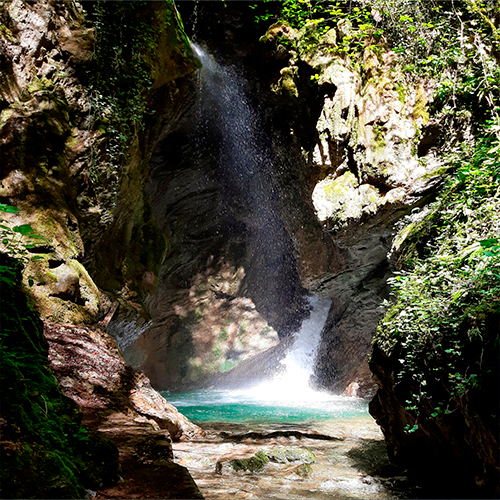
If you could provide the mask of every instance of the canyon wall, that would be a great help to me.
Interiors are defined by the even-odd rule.
[[[115,445],[105,438],[134,428],[138,448],[153,437],[164,444],[156,450],[168,463],[164,472],[184,479],[196,490],[187,470],[173,464],[169,439],[187,438],[202,431],[185,419],[152,388],[147,378],[127,365],[105,327],[113,315],[148,319],[141,301],[156,288],[156,277],[168,244],[156,222],[146,190],[149,157],[182,80],[197,68],[174,4],[156,2],[103,4],[53,1],[27,2],[12,0],[0,4],[0,140],[2,251],[18,259],[2,261],[2,389],[2,494],[11,497],[88,497],[87,488],[95,490],[118,482],[119,455]],[[43,332],[40,316],[46,321]],[[133,68],[126,66],[131,57]]]
[[[333,301],[317,362],[316,383],[333,391],[370,395],[374,388],[367,362],[372,337],[383,311],[380,304],[387,295],[386,277],[392,272],[388,257],[395,231],[393,223],[429,198],[441,175],[433,147],[436,139],[428,130],[427,104],[433,90],[422,81],[418,86],[406,85],[395,54],[365,49],[357,68],[339,55],[336,29],[322,35],[306,30],[299,31],[282,24],[274,25],[264,34],[248,15],[247,6],[206,4],[200,11],[214,19],[214,24],[199,24],[194,35],[207,54],[204,65],[217,64],[217,85],[207,86],[201,70],[190,86],[197,100],[186,103],[185,114],[179,113],[158,144],[152,158],[150,191],[157,220],[172,245],[161,272],[158,293],[147,302],[154,323],[142,336],[126,345],[125,355],[134,366],[142,367],[159,387],[176,389],[212,383],[212,375],[227,369],[270,347],[265,336],[250,351],[242,346],[248,333],[244,300],[261,316],[251,337],[259,339],[259,332],[275,329],[274,343],[296,333],[307,312],[306,294],[319,294]],[[251,378],[243,374],[250,366],[246,361],[238,380],[251,384]],[[180,5],[184,18],[190,15],[189,7]],[[427,147],[418,147],[425,136]]]

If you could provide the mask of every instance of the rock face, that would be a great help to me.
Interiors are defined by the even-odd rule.
[[[272,27],[262,41],[276,54],[284,54],[278,35],[294,42],[295,50],[289,51],[289,57],[273,90],[291,106],[295,103],[300,106],[302,93],[306,96],[312,92],[306,77],[313,75],[316,88],[317,114],[309,124],[315,128],[312,137],[303,132],[299,123],[303,118],[300,112],[290,111],[291,126],[300,141],[305,160],[300,167],[306,172],[310,190],[304,203],[312,201],[315,216],[322,226],[325,244],[320,247],[310,245],[303,229],[291,226],[302,282],[306,288],[332,298],[333,304],[317,363],[317,374],[320,384],[342,393],[349,385],[351,394],[369,395],[372,385],[366,360],[372,337],[382,312],[380,305],[386,294],[385,283],[391,269],[388,257],[394,232],[393,225],[403,214],[422,201],[439,180],[438,164],[431,151],[425,161],[415,156],[415,146],[419,143],[420,130],[427,121],[426,107],[429,91],[423,84],[415,88],[404,88],[395,53],[376,54],[367,48],[361,56],[359,65],[363,71],[354,69],[342,58],[336,55],[336,30],[331,30],[323,35],[305,31],[299,32],[278,25]],[[336,265],[332,267],[332,258],[326,258],[329,247],[334,249]],[[309,262],[323,263],[315,269],[311,268]],[[310,37],[317,38],[311,46]]]
[[[223,371],[272,346],[299,326],[298,315],[305,313],[304,291],[300,283],[289,237],[278,217],[279,198],[268,194],[273,182],[270,145],[263,133],[245,87],[232,68],[220,65],[206,53],[199,57],[205,65],[200,71],[197,98],[171,126],[154,152],[151,164],[151,194],[156,216],[171,245],[160,275],[158,292],[146,303],[154,323],[125,353],[126,358],[136,366],[143,368],[156,386],[176,389],[203,382],[216,371]],[[247,131],[242,130],[242,124],[249,127]]]
[[[395,53],[377,54],[367,49],[357,70],[336,54],[336,35],[334,30],[322,36],[276,24],[258,43],[258,28],[251,26],[239,6],[230,6],[226,11],[209,4],[201,10],[218,21],[231,36],[230,45],[208,26],[198,26],[197,36],[208,49],[198,54],[203,66],[191,88],[198,97],[170,124],[151,161],[152,182],[149,188],[157,219],[172,246],[160,273],[159,291],[148,303],[154,324],[124,352],[133,365],[145,369],[156,386],[179,388],[199,384],[209,373],[229,367],[231,345],[219,338],[221,356],[217,366],[195,372],[201,361],[213,359],[214,340],[202,347],[196,339],[209,336],[205,315],[210,316],[209,309],[200,316],[207,289],[226,288],[221,266],[244,275],[226,299],[246,297],[283,341],[297,331],[307,312],[303,296],[315,292],[334,301],[317,362],[316,383],[340,393],[348,388],[350,395],[370,395],[374,387],[367,363],[372,336],[383,311],[379,306],[387,294],[385,282],[391,271],[388,256],[392,242],[394,221],[421,203],[439,180],[432,144],[426,150],[426,158],[416,156],[421,132],[428,120],[426,109],[430,91],[423,83],[415,88],[405,88]],[[225,318],[221,313],[215,332],[223,332]],[[260,360],[265,359],[260,347],[251,352]],[[317,38],[311,49],[307,41],[312,36]],[[280,37],[290,40],[286,47],[280,44]],[[234,357],[235,363],[244,360],[246,355]],[[209,356],[200,353],[213,350]]]
[[[161,281],[158,292],[148,303],[153,315],[153,326],[133,344],[124,348],[124,356],[133,364],[143,367],[153,379],[157,387],[174,389],[209,383],[214,375],[221,372],[226,372],[239,363],[277,344],[279,340],[276,331],[269,326],[250,299],[236,295],[244,277],[244,268],[235,269],[227,264],[213,266],[191,278],[189,289],[173,289],[170,281]],[[173,271],[179,270],[174,266]]]
[[[241,60],[248,72],[245,79],[236,64],[217,63],[206,54],[198,57],[205,67],[194,77],[185,77],[196,67],[178,27],[151,40],[162,55],[157,62],[144,48],[143,61],[153,80],[143,117],[145,131],[133,133],[121,158],[127,158],[118,176],[114,149],[122,144],[112,139],[111,101],[94,101],[84,78],[89,70],[101,75],[104,52],[92,60],[95,39],[113,41],[111,33],[96,30],[88,19],[102,14],[60,4],[9,2],[1,6],[9,36],[3,36],[9,81],[4,84],[1,127],[3,179],[1,195],[21,210],[15,223],[28,223],[47,240],[31,250],[39,259],[26,270],[36,283],[31,291],[36,306],[51,323],[89,324],[110,314],[109,329],[133,367],[144,369],[156,387],[180,388],[207,383],[212,376],[265,351],[294,333],[307,313],[305,294],[312,291],[334,300],[318,363],[317,382],[340,393],[348,386],[366,394],[370,387],[366,358],[384,294],[393,222],[422,198],[435,179],[431,147],[426,165],[418,163],[413,152],[418,143],[418,131],[426,120],[427,88],[405,89],[399,84],[399,70],[393,54],[378,55],[365,51],[362,73],[328,50],[336,47],[335,32],[328,33],[312,50],[305,50],[305,35],[280,25],[272,28],[259,45],[257,29],[235,28],[234,17],[243,16],[235,5],[229,13],[209,12],[229,29],[237,31],[231,53],[215,32],[200,33],[207,43],[222,46],[219,59]],[[134,13],[138,19],[163,15],[159,4],[154,2]],[[277,35],[288,37],[297,45],[293,51],[280,46]],[[146,194],[147,159],[158,139],[150,164],[151,183]],[[140,303],[159,286],[158,292],[146,300],[152,324]],[[165,235],[169,240],[168,256],[159,270],[166,248]]]
[[[3,498],[86,498],[87,488],[96,489],[114,484],[118,479],[118,453],[116,447],[98,433],[89,432],[81,426],[82,415],[77,405],[63,394],[50,370],[47,357],[48,345],[43,335],[43,324],[39,315],[30,308],[21,287],[21,268],[14,260],[1,253],[0,258],[0,289],[2,298],[1,319],[0,374],[2,393],[0,416],[1,492]]]
[[[121,110],[116,96],[104,94],[107,88],[100,88],[99,76],[108,63],[101,46],[114,43],[113,35],[95,27],[90,21],[92,16],[76,3],[10,1],[1,4],[2,27],[2,69],[0,134],[2,175],[0,194],[6,202],[16,206],[21,211],[11,219],[16,224],[30,224],[36,233],[45,239],[29,251],[39,259],[28,265],[25,275],[34,277],[35,285],[29,290],[37,309],[50,321],[75,324],[90,324],[110,311],[110,302],[105,293],[123,304],[126,309],[140,309],[140,299],[154,290],[158,270],[167,243],[154,220],[148,196],[145,191],[148,155],[158,136],[160,117],[169,105],[164,98],[175,86],[174,82],[195,69],[174,8],[155,1],[143,7],[130,5],[119,15],[133,17],[136,24],[151,18],[157,24],[156,37],[145,49],[138,35],[129,42],[137,46],[138,64],[151,79],[151,89],[142,97],[149,106],[147,115],[144,103],[134,113],[144,117],[145,126],[139,131],[119,130],[109,107],[127,124],[133,119],[129,109]],[[119,87],[128,74],[122,64],[115,72],[115,86]],[[105,26],[107,16],[113,20],[113,12],[98,11]],[[128,143],[116,144],[116,135],[126,133]],[[169,31],[161,16],[173,17]],[[150,60],[148,50],[158,50],[159,57]],[[127,85],[133,91],[137,79]],[[145,92],[142,87],[134,90]]]
[[[208,26],[199,30],[207,45],[220,46],[219,63],[202,51],[194,59],[174,11],[155,2],[122,13],[144,19],[174,18],[173,28],[138,46],[152,83],[142,110],[144,129],[131,133],[126,147],[114,137],[113,111],[131,105],[102,94],[93,98],[85,79],[88,72],[106,76],[104,43],[114,44],[112,29],[95,28],[89,20],[112,14],[110,6],[85,13],[78,5],[10,2],[1,5],[7,33],[2,38],[9,81],[4,83],[1,128],[3,177],[1,195],[22,210],[16,218],[47,239],[31,251],[40,258],[26,269],[36,282],[31,292],[36,306],[50,322],[88,324],[110,314],[109,329],[133,367],[144,369],[156,387],[183,388],[207,382],[213,375],[261,353],[294,333],[307,313],[305,293],[317,293],[334,300],[317,367],[317,383],[333,390],[368,393],[370,384],[366,358],[390,267],[387,260],[395,220],[418,203],[436,181],[432,146],[425,146],[426,158],[416,159],[421,128],[427,123],[428,88],[405,89],[394,53],[376,54],[368,48],[362,55],[361,70],[335,54],[336,31],[321,35],[274,25],[259,43],[258,28],[249,28],[240,7],[232,6],[224,13],[215,6],[205,6],[207,12],[234,34],[234,43],[226,44]],[[147,160],[151,152],[151,182],[146,191]],[[154,59],[144,46],[152,44],[162,57]],[[134,128],[131,120],[117,136]],[[311,36],[318,38],[311,48],[306,41]],[[280,36],[290,41],[286,49],[280,42]],[[198,75],[187,76],[202,63]],[[141,305],[147,295],[147,314]],[[124,164],[118,173],[116,159]],[[239,66],[247,67],[245,79]]]
[[[49,342],[49,361],[64,394],[74,400],[84,411],[89,419],[94,412],[101,418],[113,413],[123,413],[130,419],[145,417],[151,421],[150,426],[167,429],[171,438],[175,440],[191,438],[202,434],[202,430],[190,422],[152,388],[148,379],[141,373],[136,371],[125,363],[114,340],[100,328],[64,326],[45,322],[44,333]]]
[[[494,391],[498,391],[498,360],[494,353],[485,357],[484,362],[490,369],[488,374],[491,378],[486,390],[470,390],[456,401],[449,395],[446,412],[438,415],[430,397],[424,401],[417,423],[407,400],[417,390],[410,380],[405,380],[395,385],[394,380],[398,379],[399,363],[393,356],[388,356],[376,347],[369,362],[379,389],[370,404],[370,412],[380,426],[386,439],[389,456],[394,462],[409,468],[415,477],[424,477],[431,484],[436,481],[436,471],[439,471],[439,479],[445,484],[453,484],[453,491],[447,490],[447,494],[461,498],[477,497],[494,498],[498,496],[499,473],[498,460],[498,406]],[[429,393],[434,398],[445,390],[444,384],[440,381],[427,388]],[[475,362],[473,354],[469,363]],[[495,328],[499,329],[497,319]]]
[[[168,459],[152,497],[185,496],[201,497],[187,471],[171,463],[170,439],[187,439],[202,432],[174,410],[151,386],[148,379],[125,364],[115,343],[96,323],[103,318],[105,325],[114,313],[122,322],[129,316],[147,325],[148,318],[140,304],[146,295],[155,291],[158,271],[168,243],[155,221],[146,185],[150,152],[159,137],[162,120],[175,111],[174,97],[183,78],[197,68],[177,12],[172,3],[91,3],[11,0],[0,4],[0,155],[2,203],[16,206],[20,212],[1,215],[8,226],[30,225],[39,237],[25,256],[24,284],[29,300],[45,320],[45,335],[49,339],[51,367],[58,376],[63,392],[82,406],[88,428],[107,428],[123,455],[120,442],[130,433],[142,434],[140,441],[161,437],[152,448],[168,452],[160,459]],[[2,480],[5,495],[15,497],[85,497],[84,486],[95,490],[112,484],[117,478],[116,447],[104,438],[87,442],[85,430],[79,428],[80,413],[70,400],[61,394],[47,365],[46,340],[37,339],[40,349],[29,370],[43,374],[30,388],[33,396],[41,394],[33,413],[15,417],[40,430],[38,443],[22,452],[31,462],[19,472],[11,467],[10,486]],[[2,372],[2,405],[13,411],[20,406],[4,397],[4,389],[26,391],[11,377]],[[46,416],[58,411],[54,429],[46,429],[36,421],[37,407]],[[164,475],[188,486],[169,492]],[[35,391],[48,375],[53,387],[47,392]],[[26,356],[34,341],[20,347]],[[6,453],[16,461],[16,446]],[[96,471],[82,465],[89,458]],[[18,247],[25,250],[23,239],[19,236]],[[23,375],[11,370],[22,384]]]

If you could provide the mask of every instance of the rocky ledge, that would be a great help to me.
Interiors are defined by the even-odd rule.
[[[187,469],[173,462],[172,441],[183,441],[203,436],[204,432],[182,415],[157,392],[152,388],[148,378],[125,363],[113,338],[106,333],[101,324],[90,327],[59,325],[45,321],[44,333],[49,345],[49,362],[64,394],[76,402],[83,411],[83,424],[88,430],[97,431],[110,439],[118,447],[121,479],[116,485],[91,493],[95,498],[203,498]]]
[[[90,327],[63,325],[44,322],[44,333],[49,343],[49,359],[51,368],[56,376],[64,394],[74,400],[83,410],[87,418],[93,421],[98,417],[103,422],[112,414],[120,413],[132,420],[145,422],[155,430],[165,429],[172,440],[189,439],[203,434],[202,430],[182,415],[157,392],[152,388],[148,378],[125,363],[114,340],[99,326]]]

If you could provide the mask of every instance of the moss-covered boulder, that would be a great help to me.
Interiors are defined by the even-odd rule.
[[[240,458],[223,461],[218,461],[216,465],[216,474],[222,474],[223,471],[232,473],[236,472],[255,473],[260,472],[270,461],[267,455],[263,450],[259,450],[255,455],[247,458]]]
[[[271,461],[279,463],[300,462],[307,464],[316,462],[316,458],[313,452],[307,448],[288,447],[279,448],[265,452],[266,455]]]

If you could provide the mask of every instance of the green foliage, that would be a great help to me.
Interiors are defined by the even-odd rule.
[[[0,218],[0,252],[7,253],[25,265],[29,259],[33,261],[39,259],[39,256],[29,257],[29,250],[35,248],[36,242],[45,238],[36,235],[30,225],[18,225],[14,226],[7,220]],[[14,284],[15,270],[7,266],[0,266],[1,275],[0,280],[10,285]],[[14,214],[20,213],[16,207],[3,204],[0,204],[0,212]],[[33,284],[33,278],[29,276],[28,281],[31,287]]]
[[[117,182],[117,174],[128,158],[131,142],[144,126],[144,115],[146,108],[146,97],[152,83],[151,65],[154,60],[160,34],[153,26],[150,18],[144,15],[149,2],[101,1],[95,7],[96,42],[93,71],[90,75],[91,86],[93,127],[106,133],[105,158],[93,158],[90,179],[95,182],[112,184]],[[169,10],[164,8],[165,24],[171,22],[167,14]]]
[[[372,0],[368,2],[311,0],[285,0],[279,3],[269,0],[252,6],[257,14],[256,22],[270,22],[283,21],[298,29],[304,29],[304,33],[299,42],[282,40],[283,44],[301,45],[302,50],[310,50],[320,44],[322,35],[332,28],[336,28],[337,40],[336,47],[328,50],[340,56],[348,58],[354,65],[358,64],[362,52],[368,47],[372,49],[387,47],[399,54],[399,58],[408,80],[417,80],[423,77],[436,80],[437,105],[456,107],[464,103],[473,105],[478,115],[498,117],[500,106],[500,67],[495,59],[500,49],[500,36],[498,28],[498,3],[494,0],[487,0],[477,4],[475,0],[440,1],[436,0]],[[317,80],[317,74],[310,77]]]
[[[498,32],[493,25],[491,19],[498,15],[498,3],[494,0],[487,0],[478,5],[472,0],[443,1],[427,0],[372,0],[372,8],[379,13],[380,20],[379,24],[390,47],[399,54],[408,79],[432,78],[437,80],[436,94],[439,104],[455,107],[461,102],[480,104],[480,113],[498,117],[500,85],[500,70],[494,56],[498,48]]]
[[[309,50],[319,43],[321,37],[333,28],[337,29],[340,36],[335,52],[341,55],[355,57],[367,46],[377,43],[383,34],[383,30],[378,28],[376,22],[371,15],[369,7],[363,3],[349,0],[336,1],[314,0],[284,0],[278,3],[271,0],[265,0],[260,4],[268,4],[268,9],[263,13],[256,16],[256,22],[283,21],[297,29],[305,29],[305,36],[301,41],[304,50]],[[261,5],[252,5],[251,8],[261,10]],[[289,43],[285,40],[281,41],[285,44]]]
[[[479,139],[469,160],[458,162],[453,178],[443,194],[432,206],[432,210],[426,217],[427,232],[420,235],[420,243],[412,258],[407,260],[407,267],[389,280],[396,300],[380,324],[374,342],[389,355],[398,360],[397,383],[412,386],[412,397],[406,401],[406,409],[415,416],[416,424],[405,429],[413,433],[418,427],[418,418],[423,406],[432,405],[431,417],[437,418],[453,412],[463,397],[471,391],[487,390],[492,364],[498,361],[500,297],[500,140],[495,127],[490,126],[488,135]],[[489,366],[487,360],[494,357]]]

